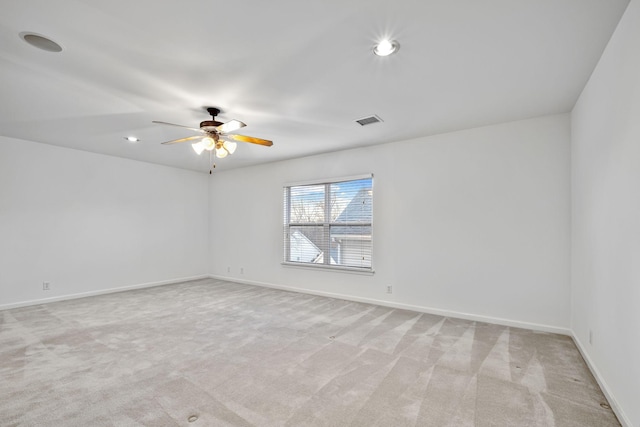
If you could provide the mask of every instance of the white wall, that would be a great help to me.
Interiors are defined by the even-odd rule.
[[[564,329],[569,327],[570,284],[570,124],[568,115],[557,115],[364,148],[240,169],[214,174],[211,183],[211,273],[219,277],[396,304],[479,318],[485,317],[502,322]],[[374,276],[282,266],[282,185],[290,182],[355,175],[374,172]],[[387,284],[394,285],[394,295],[385,294]]]
[[[626,12],[572,113],[572,329],[584,352],[603,381],[603,385],[618,406],[618,413],[629,426],[640,427],[640,2],[631,1]],[[592,343],[588,341],[592,331]]]
[[[0,309],[49,298],[58,298],[87,293],[94,293],[111,289],[203,275],[207,275],[208,231],[208,175],[129,160],[14,139],[0,137]],[[42,291],[42,281],[51,281],[51,291]]]

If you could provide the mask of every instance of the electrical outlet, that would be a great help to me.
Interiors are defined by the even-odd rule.
[[[227,271],[229,274],[230,272],[230,266],[228,266]]]
[[[243,274],[244,274],[244,270],[242,266],[240,269],[240,273]]]
[[[42,283],[43,287],[43,291],[51,290],[50,289],[50,282],[46,281]]]
[[[589,330],[589,344],[592,345],[593,343],[593,335],[592,330]]]
[[[387,294],[392,294],[393,292],[393,287],[392,285],[388,285],[387,288]]]

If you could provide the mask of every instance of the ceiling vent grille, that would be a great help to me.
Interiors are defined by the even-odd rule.
[[[376,115],[375,115],[370,116],[359,119],[355,121],[362,126],[370,125],[371,124],[378,123],[383,121],[381,118]]]

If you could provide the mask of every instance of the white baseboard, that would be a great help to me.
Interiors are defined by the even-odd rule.
[[[206,279],[210,277],[209,275],[198,275],[200,276],[187,277],[146,283],[99,290],[72,294],[62,295],[54,297],[19,302],[15,303],[0,305],[0,310],[5,310],[9,309],[43,304],[60,301],[82,298],[131,290],[158,286],[178,283],[202,279]]]
[[[208,276],[213,279],[221,280],[276,289],[295,292],[328,297],[389,307],[449,317],[482,322],[538,331],[554,333],[570,336],[572,336],[572,332],[570,329],[540,324],[480,315],[440,309],[429,307],[413,305],[383,300],[320,291],[255,281],[215,275]]]
[[[177,278],[168,280],[132,285],[73,294],[62,295],[54,297],[0,305],[0,310],[9,309],[93,296],[144,288],[178,283],[208,278],[276,289],[295,292],[328,297],[383,306],[443,316],[520,328],[565,335],[574,336],[570,329],[547,325],[481,315],[434,308],[375,299],[295,287],[215,275],[200,275],[191,277]]]
[[[632,427],[631,422],[618,403],[610,388],[597,368],[590,357],[583,344],[574,333],[571,334],[573,340],[589,368],[604,394],[612,409],[623,427]]]

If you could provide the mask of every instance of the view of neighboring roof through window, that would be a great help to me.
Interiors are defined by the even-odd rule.
[[[372,264],[373,241],[372,234],[373,211],[372,207],[373,193],[373,178],[371,174],[350,179],[328,180],[324,182],[285,186],[284,191],[284,263],[289,264],[319,267],[353,269],[363,271],[373,271]]]

